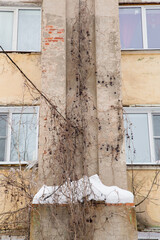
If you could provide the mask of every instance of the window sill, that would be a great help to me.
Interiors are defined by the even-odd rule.
[[[12,53],[23,54],[39,54],[40,56],[41,52],[42,51],[4,51],[6,52],[0,51],[1,54],[8,53],[6,54],[10,53],[8,54]]]
[[[8,170],[12,168],[19,169],[20,165],[22,169],[26,169],[28,165],[28,163],[26,162],[21,163],[21,164],[18,162],[0,162],[0,169],[8,169]]]
[[[135,49],[131,50],[133,49],[130,49],[126,50],[121,50],[121,54],[123,55],[128,54],[160,54],[160,49]]]
[[[0,169],[4,169],[17,168],[22,167],[22,169],[27,169],[29,170],[33,168],[33,167],[38,165],[38,161],[37,160],[35,164],[34,160],[32,165],[32,162],[20,162],[22,163],[16,162],[0,162]]]
[[[28,165],[29,163],[24,161],[23,162],[19,163],[21,162],[0,162],[0,165]]]
[[[126,164],[127,168],[127,170],[131,170],[136,169],[134,170],[138,169],[136,170],[142,170],[140,169],[145,170],[153,170],[151,169],[156,170],[160,170],[160,163],[135,163],[133,164]]]

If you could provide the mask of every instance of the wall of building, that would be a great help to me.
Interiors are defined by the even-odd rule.
[[[64,1],[60,0],[44,0],[42,6],[43,10],[42,21],[42,55],[41,59],[42,71],[42,90],[47,96],[47,101],[41,100],[40,117],[39,160],[39,185],[45,184],[50,185],[61,185],[65,181],[78,179],[83,175],[90,175],[98,173],[103,183],[109,186],[116,185],[123,188],[127,188],[126,168],[123,144],[124,143],[123,132],[122,107],[120,63],[121,60],[120,49],[118,7],[118,0],[79,0],[70,0]],[[32,212],[31,225],[31,239],[67,239],[69,234],[76,234],[75,228],[84,221],[84,226],[90,230],[90,226],[93,221],[91,218],[85,219],[84,207],[82,206],[83,211],[79,212],[80,204],[76,206],[71,205],[69,214],[67,207],[59,205],[53,206],[40,205]],[[105,206],[95,203],[94,216],[97,215],[96,226],[95,231],[86,231],[90,235],[87,239],[117,239],[137,239],[134,214],[134,209],[127,208],[126,206]],[[87,208],[88,214],[93,211],[91,206]],[[79,229],[77,234],[83,234],[84,229]],[[117,224],[119,227],[117,231]]]
[[[56,130],[60,131],[59,125],[61,121],[64,127],[65,122],[66,104],[66,36],[66,1],[60,0],[51,1],[49,0],[44,1],[42,6],[43,10],[42,19],[42,52],[41,59],[42,73],[41,78],[42,86],[42,90],[45,94],[47,96],[48,102],[43,98],[41,100],[40,114],[39,143],[39,172],[40,186],[44,183],[48,185],[59,184],[62,180],[62,169],[60,163],[61,159],[60,155],[56,157],[59,152],[58,148],[60,147],[58,138],[59,140],[60,133],[57,134]],[[57,121],[54,120],[56,114]],[[58,111],[54,111],[55,108]]]
[[[136,217],[134,209],[134,207],[126,204],[119,205],[112,205],[104,206],[100,204],[95,211],[96,212],[95,225],[97,230],[95,230],[94,237],[93,239],[96,240],[100,239],[103,240],[125,240],[123,239],[130,240],[137,240],[137,232]]]
[[[0,216],[1,214],[0,223],[0,239],[19,239],[21,240],[26,238],[21,236],[28,234],[29,224],[28,226],[29,220],[28,209],[27,205],[30,204],[32,197],[36,191],[34,189],[36,181],[36,172],[29,171],[25,171],[23,166],[2,164],[0,162]],[[39,105],[39,94],[38,94],[30,88],[25,78],[11,61],[7,57],[4,53],[0,52],[0,106],[12,106],[35,105]],[[37,87],[37,88],[41,89],[41,53],[28,53],[12,52],[8,53],[9,57],[13,60],[26,75]],[[0,6],[35,6],[40,6],[40,1],[0,1]],[[31,187],[33,189],[30,191]]]
[[[108,1],[74,1],[55,1],[51,2],[46,0],[43,4],[42,53],[42,91],[44,91],[57,109],[63,116],[57,115],[60,121],[67,116],[75,127],[78,123],[84,130],[83,136],[77,137],[78,147],[73,155],[70,150],[70,160],[67,154],[65,161],[72,162],[71,158],[75,156],[74,160],[75,167],[74,171],[78,178],[85,173],[90,175],[98,173],[104,183],[108,185],[117,185],[124,188],[127,188],[126,174],[126,170],[123,147],[123,132],[120,71],[120,48],[119,31],[118,2],[114,0],[112,4]],[[54,133],[51,134],[51,130],[55,126],[51,126],[51,122],[55,124],[55,120],[51,120],[50,109],[42,100],[41,108],[40,125],[40,150],[39,154],[40,158],[39,176],[44,178],[42,182],[50,184],[54,181],[62,181],[62,167],[59,162],[55,162],[62,157],[53,156],[53,138]],[[57,147],[56,143],[54,152],[58,153]],[[69,140],[71,146],[71,137]],[[46,142],[46,136],[48,137]]]
[[[91,205],[92,215],[91,217],[88,212],[88,218],[85,219],[86,222],[87,234],[84,239],[90,239],[99,240],[97,239],[106,240],[137,240],[136,221],[135,213],[133,207],[134,206],[120,205],[121,206],[115,205],[111,205],[97,204],[92,206]],[[31,220],[31,227],[30,240],[34,240],[51,239],[61,240],[70,239],[69,223],[70,215],[67,206],[48,206],[43,205],[34,207],[36,211],[32,211]],[[54,213],[54,218],[52,217]]]
[[[159,50],[146,50],[136,51],[121,51],[122,85],[123,105],[126,106],[134,105],[149,106],[160,106],[160,94],[159,96],[160,83],[159,79],[160,73],[160,54]],[[137,204],[142,201],[143,201],[140,205],[136,207],[138,224],[141,230],[148,227],[160,227],[160,220],[159,215],[160,205],[160,194],[159,183],[160,179],[159,174],[159,166],[146,166],[140,165],[142,166],[128,166],[128,181],[130,190],[134,191],[135,195],[135,203]],[[160,3],[160,1],[156,0],[149,1],[141,0],[133,0],[124,1],[126,0],[120,0],[119,3],[124,4],[148,4],[146,3],[153,4]]]
[[[29,6],[29,5],[33,7],[34,6],[41,6],[42,2],[42,0],[25,0],[27,1],[21,0],[8,0],[10,1],[6,0],[0,0],[0,6]]]
[[[160,94],[159,96],[160,83],[159,79],[160,73],[160,55],[158,51],[122,51],[121,59],[122,59],[121,65],[122,69],[122,83],[123,105],[126,106],[134,105],[151,106],[160,106]],[[160,226],[160,221],[158,213],[159,212],[160,192],[158,185],[155,185],[147,198],[140,206],[136,208],[136,212],[142,212],[136,215],[139,222],[140,228]],[[146,170],[146,166],[142,166],[137,169],[132,170],[128,170],[128,175],[130,190],[133,189],[130,185],[134,185],[136,191],[135,202],[136,204],[146,197],[149,192],[155,176],[159,170],[158,166],[152,167],[148,166]],[[159,184],[159,173],[156,179],[156,183]],[[134,178],[134,184],[132,181]]]
[[[159,79],[160,73],[160,53],[155,51],[122,51],[122,59],[121,63],[122,73],[122,83],[123,105],[133,105],[137,104],[142,105],[148,104],[149,105],[156,105],[160,104],[160,97],[159,93],[160,83]]]
[[[96,35],[96,68],[97,74],[96,78],[97,82],[97,114],[99,122],[98,129],[98,152],[99,174],[103,182],[107,185],[117,185],[125,189],[127,183],[126,178],[126,173],[125,158],[123,146],[123,131],[122,110],[121,83],[120,60],[120,43],[119,28],[118,5],[117,1],[107,1],[100,0],[102,1],[95,1],[96,5],[95,11]]]
[[[10,105],[8,106],[15,105],[20,105],[20,106],[24,104],[27,105],[38,104],[39,95],[35,93],[35,94],[27,87],[27,83],[25,79],[18,69],[14,66],[12,62],[2,53],[0,53],[0,86],[1,84],[0,91],[0,105]],[[40,90],[41,88],[41,70],[40,57],[41,59],[40,53],[27,53],[23,54],[19,53],[10,53],[9,55],[13,60],[21,69],[33,82]],[[35,101],[34,97],[37,98]]]
[[[149,227],[155,228],[160,226],[159,212],[160,210],[160,191],[159,187],[160,181],[160,176],[159,167],[151,167],[147,166],[145,167],[141,166],[137,167],[130,167],[128,171],[128,178],[129,188],[132,192],[134,188],[135,196],[135,204],[139,204],[142,200],[143,201],[140,205],[136,207],[138,226],[141,230],[142,230]]]
[[[35,171],[33,175],[31,171],[23,171],[23,167],[8,165],[2,163],[0,166],[0,212],[1,216],[0,221],[0,237],[3,239],[10,239],[10,237],[3,234],[16,235],[24,235],[28,234],[29,222],[28,208],[27,206],[30,202],[35,192],[34,187],[36,188],[36,175]],[[4,53],[0,53],[0,106],[12,106],[35,105],[39,105],[39,95],[29,87],[25,79],[19,71],[7,57]],[[36,86],[41,90],[41,74],[40,53],[9,53],[9,55],[12,59]],[[19,236],[19,238],[14,237],[13,239],[25,239]]]
[[[1,164],[0,169],[0,217],[1,215],[0,222],[0,239],[6,239],[4,240],[10,239],[11,235],[15,240],[19,238],[13,237],[18,235],[20,240],[25,238],[21,236],[28,236],[30,227],[29,224],[30,221],[29,216],[29,206],[31,206],[32,198],[37,190],[37,170],[31,170],[27,171],[22,167],[21,171],[17,164],[17,166],[2,166]]]
[[[121,93],[120,54],[119,28],[118,15],[118,0],[105,0],[87,1],[86,9],[79,7],[79,1],[47,0],[43,0],[42,35],[42,55],[38,53],[11,53],[10,56],[22,70],[47,97],[48,103],[42,97],[40,112],[39,156],[39,185],[44,183],[51,185],[64,180],[59,169],[59,162],[54,158],[53,151],[57,151],[56,145],[57,141],[57,136],[52,135],[51,131],[55,131],[54,126],[60,123],[53,118],[57,109],[63,119],[68,114],[77,114],[77,110],[72,105],[77,91],[75,81],[77,75],[75,69],[82,70],[77,74],[84,79],[83,84],[86,83],[87,89],[87,103],[84,108],[84,101],[79,97],[77,103],[81,102],[78,108],[86,123],[85,134],[87,141],[89,147],[83,149],[83,153],[86,153],[85,173],[91,175],[95,173],[99,174],[103,182],[108,185],[117,185],[127,189],[125,158],[123,146],[122,100]],[[4,55],[0,53],[0,104],[5,105],[40,104],[39,97],[34,91],[30,91],[23,77]],[[133,214],[130,209],[125,206],[117,207],[99,207],[97,215],[102,221],[98,220],[97,223],[100,227],[106,224],[105,231],[96,231],[94,239],[106,239],[105,232],[111,239],[136,239],[135,226],[135,216],[131,222]],[[6,208],[1,204],[2,210],[10,211],[13,208],[12,203],[12,196],[15,209],[26,207],[27,199],[18,192],[16,197],[9,190],[7,200],[5,200],[6,195],[2,195],[1,201],[5,203]],[[70,45],[72,42],[72,37],[77,38],[74,34],[78,29],[87,35],[87,49],[83,43],[82,35],[80,34],[79,38],[82,51],[81,60],[86,60],[79,63],[79,52],[77,52],[77,44],[75,44],[73,50]],[[0,6],[40,6],[42,1],[11,1],[0,1]],[[49,221],[49,223],[43,234],[48,234],[48,230],[54,221],[54,216],[52,216],[53,222]],[[7,167],[0,170],[2,174],[10,174]],[[42,209],[40,215],[43,219],[45,226],[45,209]],[[82,157],[77,154],[77,158],[80,162],[81,168],[83,167]],[[71,51],[76,51],[76,59],[71,59]],[[79,14],[86,20],[88,25],[82,25],[86,22],[79,18]],[[87,66],[86,61],[88,61],[88,54],[92,63]],[[64,220],[66,214],[57,213]],[[84,68],[88,71],[87,75],[83,72]],[[22,231],[26,228],[21,224]],[[80,1],[82,6],[86,1]],[[20,179],[25,181],[26,176]],[[37,223],[34,230],[39,227]],[[117,232],[117,224],[120,226]],[[6,190],[2,187],[1,192]],[[81,147],[84,146],[80,140]],[[101,214],[106,217],[101,218]],[[77,171],[79,176],[82,174]],[[82,64],[81,68],[78,63]]]

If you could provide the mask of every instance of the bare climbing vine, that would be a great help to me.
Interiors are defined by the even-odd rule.
[[[39,166],[39,176],[43,183],[61,187],[63,184],[67,184],[68,189],[71,189],[70,198],[67,205],[63,207],[64,215],[61,219],[57,216],[60,208],[59,204],[53,204],[47,205],[50,216],[50,221],[55,223],[55,235],[51,239],[59,239],[57,238],[72,240],[89,240],[93,238],[94,229],[94,225],[96,217],[94,208],[97,203],[88,200],[86,196],[82,202],[74,202],[75,196],[81,194],[81,190],[75,185],[73,188],[73,182],[84,176],[89,176],[90,167],[88,163],[92,149],[92,143],[90,140],[91,131],[88,119],[92,117],[94,124],[100,132],[101,126],[96,114],[96,105],[89,92],[89,81],[93,81],[98,73],[96,72],[94,50],[94,14],[92,14],[92,9],[88,8],[87,0],[79,1],[78,12],[73,22],[69,23],[71,27],[71,31],[68,43],[70,64],[68,68],[71,72],[67,74],[67,101],[68,101],[66,113],[62,114],[57,105],[48,97],[46,93],[40,90],[36,86],[13,60],[9,54],[5,52],[2,46],[0,46],[2,51],[17,70],[21,73],[25,80],[25,85],[33,98],[33,101],[36,91],[36,99],[41,98],[40,125],[40,134],[43,135],[43,145],[41,148],[41,154],[42,162]],[[36,164],[28,169],[11,169],[7,174],[5,173],[0,176],[0,188],[6,199],[6,207],[10,201],[12,204],[10,209],[5,209],[0,216],[0,232],[12,232],[19,228],[23,234],[27,232],[29,237],[31,212],[36,212],[37,216],[37,220],[40,224],[38,230],[41,234],[41,240],[46,239],[43,230],[44,223],[41,217],[41,206],[36,207],[32,205],[32,200],[34,195],[38,188],[37,183],[37,161]],[[119,98],[116,107],[111,106],[110,109],[116,111],[118,120],[118,136],[112,147],[109,143],[101,147],[106,149],[113,161],[118,161],[120,154],[120,148],[123,138],[122,113],[122,107]],[[107,76],[109,80],[109,86],[113,87],[115,78],[114,76]],[[53,202],[58,203],[58,198],[55,193],[47,197],[54,197]],[[107,121],[111,123],[110,115]],[[105,83],[102,78],[102,85]],[[96,137],[92,140],[96,141]],[[108,87],[107,82],[105,87]],[[41,114],[42,110],[45,113]]]
[[[88,108],[92,108],[92,111],[97,110],[88,94],[87,81],[90,76],[95,70],[95,66],[94,57],[91,50],[93,38],[90,32],[89,26],[91,22],[94,22],[93,16],[91,16],[87,5],[87,1],[80,1],[79,9],[79,13],[73,26],[70,43],[70,52],[72,64],[74,68],[73,72],[74,76],[75,94],[70,108],[66,109],[66,116],[63,115],[55,104],[49,99],[45,93],[38,89],[22,70],[4,50],[0,45],[1,50],[22,75],[25,80],[25,84],[33,97],[35,90],[40,98],[45,102],[46,111],[46,115],[43,120],[46,128],[50,135],[45,141],[42,157],[44,161],[48,163],[49,175],[51,170],[54,181],[53,184],[57,182],[60,187],[66,182],[69,188],[73,181],[77,181],[81,176],[88,175],[88,168],[86,159],[87,149],[91,144],[88,140],[86,130],[88,127],[87,116]],[[5,193],[4,195],[7,200],[7,205],[11,201],[12,208],[3,212],[0,216],[1,233],[6,232],[12,232],[18,227],[23,232],[29,232],[30,220],[30,212],[34,210],[32,206],[32,201],[36,186],[36,174],[37,169],[35,166],[31,169],[27,170],[12,169],[7,173],[2,174],[0,181],[1,192]],[[92,239],[93,229],[93,214],[90,207],[91,203],[87,199],[83,199],[83,203],[76,203],[70,199],[66,210],[69,215],[69,222],[66,228],[67,235],[66,239]],[[61,225],[56,215],[58,206],[49,206],[52,219]],[[82,191],[75,186],[71,191],[72,198]],[[72,89],[68,89],[68,96]],[[58,239],[56,234],[55,239]],[[44,237],[42,232],[42,239]],[[57,227],[57,232],[59,231]],[[57,233],[61,235],[62,233]]]

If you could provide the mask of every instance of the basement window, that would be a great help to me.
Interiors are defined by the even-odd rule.
[[[127,163],[130,164],[134,163],[143,164],[151,164],[160,163],[160,108],[154,107],[150,108],[144,107],[143,108],[139,107],[135,107],[135,108],[130,107],[128,108],[124,108],[124,118],[126,146],[126,155]]]
[[[0,46],[6,51],[15,51],[36,52],[40,51],[41,39],[41,10],[38,8],[13,8],[3,7],[5,8],[0,8]]]
[[[38,134],[38,107],[1,107],[0,110],[0,163],[27,163],[28,161],[32,161],[37,160],[37,156]]]
[[[123,50],[154,49],[160,49],[160,6],[136,6],[138,7],[133,6],[125,7],[127,6],[123,7],[120,7],[119,11],[120,23],[120,29],[121,49]]]

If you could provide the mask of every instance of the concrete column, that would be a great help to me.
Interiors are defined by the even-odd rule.
[[[91,206],[90,212],[88,215],[86,212],[86,233],[85,238],[78,238],[76,239],[103,240],[137,240],[136,221],[135,211],[133,206],[129,206],[126,204],[116,205],[106,205],[101,203]],[[68,206],[41,205],[37,206],[34,205],[31,214],[30,240],[45,240],[52,239],[61,240],[72,239],[70,235],[69,226],[70,215]],[[91,222],[87,221],[89,218]],[[54,214],[57,217],[53,217]]]
[[[116,185],[123,188],[127,188],[126,169],[125,157],[123,149],[124,136],[122,114],[121,84],[120,65],[121,56],[120,47],[119,25],[118,4],[118,0],[95,0],[95,16],[96,48],[96,69],[97,91],[97,110],[99,123],[98,130],[98,153],[99,171],[99,175],[104,184],[109,185]]]
[[[65,117],[66,99],[66,41],[65,37],[66,29],[66,0],[43,0],[42,11],[42,54],[41,58],[42,72],[42,91],[61,114]],[[40,124],[39,147],[39,175],[41,182],[51,185],[58,182],[58,163],[54,155],[56,151],[57,141],[55,133],[55,128],[63,118],[56,118],[57,111],[51,110],[50,105],[42,98],[40,109]]]
[[[77,134],[76,141],[77,146],[74,153],[74,157],[72,157],[72,161],[74,161],[76,167],[74,171],[77,178],[83,175],[92,175],[98,172],[97,155],[97,123],[96,100],[96,90],[95,67],[95,9],[94,0],[67,0],[67,72],[67,116],[72,122],[74,126],[77,126],[80,131],[82,130],[81,134]]]
[[[78,178],[85,174],[90,175],[98,172],[103,182],[107,185],[117,185],[126,189],[127,184],[126,177],[126,167],[123,149],[123,127],[122,114],[121,91],[120,64],[120,46],[119,35],[118,4],[118,0],[71,0],[64,1],[62,0],[43,0],[43,14],[42,18],[43,22],[42,35],[42,91],[45,92],[53,104],[58,107],[56,108],[64,117],[66,109],[66,116],[72,125],[77,127],[83,131],[76,138],[77,147],[73,152],[70,146],[75,144],[75,135],[72,139],[72,131],[68,136],[69,142],[64,139],[68,144],[66,158],[62,157],[63,161],[67,161],[68,167],[73,162],[74,175]],[[57,141],[60,141],[55,133],[55,126],[60,124],[59,119],[56,120],[56,111],[51,112],[48,104],[42,99],[40,112],[39,171],[39,176],[43,178],[46,184],[60,183],[57,179],[62,176],[59,167],[56,154]],[[65,33],[67,33],[66,38],[66,45],[65,42]]]

